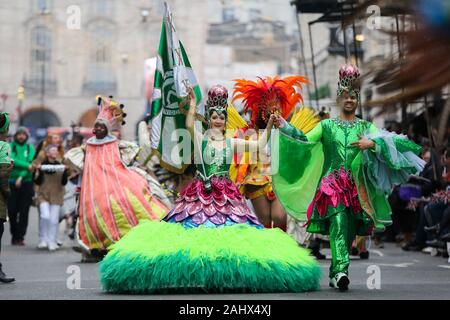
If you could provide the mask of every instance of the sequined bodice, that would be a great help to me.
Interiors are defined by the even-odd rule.
[[[352,143],[357,141],[360,139],[358,135],[364,135],[372,123],[358,118],[352,121],[343,121],[337,118],[322,120],[322,141],[324,149],[325,160],[323,173],[325,174],[331,171],[339,169],[343,167],[347,170],[349,170],[352,162],[359,152],[359,148],[351,145]]]
[[[226,145],[224,148],[220,149],[217,148],[208,143],[208,140],[202,140],[202,156],[203,164],[196,164],[198,174],[202,176],[206,173],[206,179],[214,175],[228,175],[229,168],[232,161],[232,157],[231,140],[226,138]]]

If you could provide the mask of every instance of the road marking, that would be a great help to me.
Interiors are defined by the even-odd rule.
[[[384,255],[381,251],[377,250],[370,250],[370,251],[375,253],[379,255],[380,257],[384,257]]]
[[[450,265],[438,265],[438,267],[449,269],[450,269]]]
[[[375,265],[380,266],[394,267],[401,268],[405,268],[411,266],[415,264],[414,262],[406,262],[402,263],[392,264],[382,263],[378,263]],[[365,264],[369,264],[371,263],[367,263]]]

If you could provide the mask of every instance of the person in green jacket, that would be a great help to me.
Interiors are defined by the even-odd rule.
[[[24,127],[19,127],[14,136],[11,146],[11,156],[14,162],[14,166],[9,179],[9,183],[11,191],[11,195],[8,202],[8,211],[10,223],[10,229],[12,237],[11,241],[12,245],[24,245],[24,238],[27,230],[29,210],[31,205],[34,194],[32,174],[33,169],[32,162],[34,158],[35,152],[33,145],[27,143],[29,136],[28,130]]]
[[[11,152],[10,147],[6,140],[8,137],[9,124],[10,124],[9,114],[3,111],[0,115],[0,252],[1,250],[1,239],[3,234],[4,228],[4,224],[7,218],[7,201],[10,194],[8,178],[12,169],[12,160],[10,156]],[[9,283],[15,281],[15,279],[10,277],[6,276],[2,269],[2,265],[0,262],[0,283]]]

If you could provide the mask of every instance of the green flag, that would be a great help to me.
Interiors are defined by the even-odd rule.
[[[165,2],[166,8],[163,20],[155,74],[154,87],[150,117],[152,126],[151,137],[152,149],[159,155],[161,166],[171,171],[178,173],[182,173],[191,161],[191,144],[189,143],[189,148],[185,148],[187,139],[189,139],[185,126],[186,114],[188,106],[181,108],[180,103],[188,94],[188,88],[193,88],[196,96],[197,108],[199,108],[202,100],[201,91],[182,43],[178,39],[171,12],[169,6]],[[202,110],[196,111],[202,113]]]

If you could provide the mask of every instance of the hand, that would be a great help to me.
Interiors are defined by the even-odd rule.
[[[196,98],[194,90],[191,88],[189,88],[188,91],[188,96],[190,107],[196,107]]]
[[[34,170],[33,165],[31,165],[28,167],[28,171],[32,172]]]
[[[78,173],[74,172],[67,178],[70,180],[71,180],[77,177],[78,175]]]
[[[275,114],[271,114],[269,120],[267,124],[267,126],[271,127],[275,122],[277,117]]]
[[[283,117],[279,115],[275,115],[274,124],[276,128],[283,128],[285,125],[286,121]]]
[[[16,181],[15,186],[17,188],[21,188],[22,182],[22,178],[18,178]]]
[[[375,143],[371,140],[358,134],[359,140],[355,142],[351,143],[351,145],[357,147],[361,150],[364,150],[369,149],[375,146]]]

